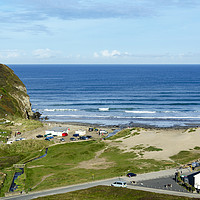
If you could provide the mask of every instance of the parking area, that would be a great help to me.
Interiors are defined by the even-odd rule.
[[[148,180],[140,181],[133,183],[133,184],[129,181],[128,185],[133,185],[145,187],[158,189],[167,190],[175,191],[180,192],[188,192],[188,191],[176,183],[174,179],[174,176],[169,176],[171,177],[160,178]]]
[[[37,139],[44,140],[54,141],[55,143],[72,142],[88,140],[94,140],[101,139],[105,137],[110,133],[108,132],[112,132],[112,130],[107,128],[103,129],[101,128],[82,127],[82,129],[76,129],[69,127],[67,128],[69,128],[67,132],[60,134],[63,136],[56,136],[55,134],[51,133],[46,134],[42,133],[35,136]]]

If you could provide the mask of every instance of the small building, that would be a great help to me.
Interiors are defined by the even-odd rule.
[[[78,130],[74,132],[76,133],[74,134],[79,134],[79,136],[83,136],[87,133],[86,132],[85,130]]]
[[[194,187],[199,190],[200,188],[200,173],[199,173],[195,175],[194,176]]]
[[[199,190],[200,188],[200,171],[187,175],[188,176],[184,177],[184,182],[185,182],[191,185],[197,189]]]
[[[63,133],[67,133],[68,135],[69,128],[67,127],[55,127],[53,128],[45,131],[46,136],[47,135],[62,136]]]

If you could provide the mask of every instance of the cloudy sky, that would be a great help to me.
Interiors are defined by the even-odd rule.
[[[200,0],[0,0],[0,22],[1,26],[0,39],[0,63],[11,64],[53,63],[68,64],[91,63],[102,64],[106,63],[119,64],[123,63],[131,64],[164,63],[168,64],[173,63],[189,63],[196,64],[200,63]]]

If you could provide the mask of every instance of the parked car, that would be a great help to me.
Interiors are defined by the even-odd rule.
[[[36,137],[38,138],[42,138],[44,136],[42,135],[37,135]]]
[[[73,134],[74,137],[79,137],[79,134]]]
[[[50,137],[46,137],[46,139],[50,139],[48,140],[55,138],[52,136],[48,136]]]
[[[76,141],[76,140],[73,136],[72,138],[71,136],[70,141]]]
[[[100,130],[99,133],[100,134],[107,134],[108,132],[104,130]]]
[[[17,141],[26,140],[24,139],[26,138],[19,138],[14,141]]]
[[[78,139],[83,140],[88,140],[89,138],[85,136],[82,136]]]
[[[61,138],[60,141],[63,142],[66,140],[63,138]]]
[[[89,128],[89,132],[92,132],[94,129],[93,128]]]
[[[134,173],[128,173],[127,176],[130,177],[136,176],[136,174]]]
[[[15,134],[20,135],[21,135],[21,132],[18,132]]]
[[[68,133],[62,133],[62,135],[63,137],[68,136]]]
[[[91,139],[93,137],[89,135],[85,136],[89,139]]]
[[[49,141],[51,140],[47,137],[47,138],[44,139],[48,141]]]
[[[127,186],[126,182],[121,181],[117,181],[113,183],[112,182],[111,186],[118,187],[127,187]]]

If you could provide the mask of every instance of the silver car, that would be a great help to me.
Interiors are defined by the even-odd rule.
[[[113,183],[112,182],[111,186],[120,187],[127,187],[127,186],[126,182],[121,181],[117,181]]]

